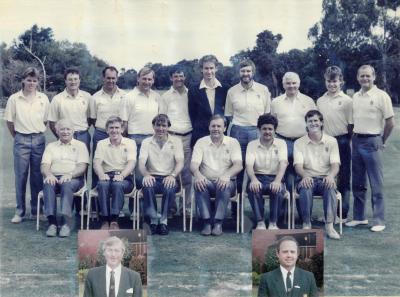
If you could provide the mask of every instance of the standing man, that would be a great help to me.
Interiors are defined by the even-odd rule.
[[[44,210],[49,222],[49,226],[46,234],[49,238],[57,235],[57,225],[56,210],[57,208],[56,197],[57,192],[61,194],[61,213],[63,216],[61,226],[59,233],[59,237],[68,237],[70,234],[73,198],[73,194],[83,186],[84,182],[84,174],[89,163],[89,154],[85,145],[83,142],[73,139],[73,125],[70,120],[62,119],[56,123],[55,127],[58,136],[58,140],[47,145],[42,158],[41,167],[41,172],[44,178],[44,187],[43,191],[44,205]]]
[[[295,238],[291,236],[284,236],[278,241],[276,254],[280,265],[280,267],[272,271],[262,274],[261,276],[258,294],[258,297],[286,297],[290,296],[297,297],[301,297],[305,296],[310,297],[317,297],[318,293],[315,278],[312,272],[307,271],[295,266],[299,255],[299,245]]]
[[[185,86],[185,74],[183,69],[178,66],[171,69],[170,74],[170,78],[172,85],[170,89],[162,95],[162,98],[160,106],[160,113],[166,114],[171,122],[171,126],[168,130],[169,134],[179,137],[183,145],[184,157],[184,166],[182,172],[182,181],[185,191],[186,197],[190,197],[191,193],[191,186],[192,178],[190,170],[191,149],[192,127],[188,111],[188,90]],[[190,209],[190,199],[186,199],[186,206],[183,207],[182,212],[186,209]],[[173,204],[176,203],[174,199]]]
[[[89,270],[86,279],[83,297],[108,297],[125,296],[142,297],[142,285],[141,278],[139,273],[123,266],[121,263],[126,249],[125,245],[121,239],[115,236],[111,236],[103,244],[103,254],[106,260],[106,265],[104,266],[96,267]]]
[[[216,78],[218,62],[217,58],[213,55],[206,55],[199,60],[199,64],[203,78],[199,85],[195,86],[189,90],[188,95],[189,105],[188,103],[189,114],[193,129],[191,142],[193,147],[199,138],[209,135],[208,126],[209,120],[212,115],[220,114],[223,115],[226,100],[227,90]]]
[[[134,186],[132,172],[135,167],[136,161],[136,146],[135,141],[128,138],[122,137],[122,121],[119,117],[111,116],[106,122],[106,128],[109,138],[99,141],[97,147],[94,158],[93,165],[95,171],[99,179],[97,187],[98,191],[98,198],[100,206],[101,218],[102,224],[101,229],[105,230],[109,229],[119,229],[117,218],[124,205],[124,194],[132,191]]]
[[[246,159],[246,149],[249,142],[258,138],[257,131],[257,119],[262,115],[270,112],[270,103],[271,105],[270,92],[266,86],[256,82],[253,79],[256,72],[255,64],[250,60],[242,60],[239,65],[240,82],[228,90],[225,108],[225,116],[230,120],[232,120],[232,126],[230,132],[230,136],[237,139],[241,147],[242,157],[243,163]],[[244,170],[238,174],[237,182],[238,192],[242,192],[242,187]]]
[[[117,116],[119,115],[122,103],[122,99],[126,93],[117,87],[118,71],[114,66],[107,66],[102,70],[103,84],[102,88],[91,97],[90,106],[90,115],[91,123],[94,125],[95,129],[93,136],[92,156],[94,156],[98,141],[108,138],[105,126],[107,119],[111,116]],[[96,187],[98,179],[93,169],[92,178],[92,188]]]
[[[370,231],[379,232],[385,230],[384,211],[383,188],[383,167],[382,158],[384,146],[394,127],[394,114],[391,100],[387,93],[377,88],[374,83],[376,78],[374,68],[369,65],[363,65],[358,69],[357,78],[361,88],[353,97],[354,133],[352,145],[352,188],[354,200],[353,211],[353,221],[346,223],[346,226],[353,227],[362,224],[368,224],[368,220],[365,218],[366,188],[366,179],[368,174],[371,193],[373,216],[374,221]]]
[[[78,140],[84,142],[89,152],[90,150],[90,142],[91,138],[88,131],[89,125],[89,104],[92,96],[88,93],[79,89],[80,83],[80,73],[78,69],[74,68],[66,68],[64,75],[66,89],[62,92],[58,94],[52,99],[48,118],[51,130],[57,138],[57,132],[55,128],[55,123],[61,119],[68,119],[72,122],[74,131],[75,131],[73,137]]]
[[[333,225],[336,214],[336,184],[335,179],[339,171],[340,161],[339,151],[337,142],[335,138],[323,132],[323,115],[317,110],[310,110],[305,116],[307,134],[297,140],[294,145],[294,164],[296,172],[301,179],[298,184],[300,213],[303,221],[303,229],[311,229],[311,217],[313,202],[313,195],[323,195],[323,203],[325,226],[327,236],[333,239],[340,239],[339,235],[335,230]]]
[[[168,130],[171,125],[168,117],[164,114],[158,114],[152,121],[154,132],[154,136],[146,139],[142,142],[139,158],[139,169],[143,176],[143,188],[144,208],[145,214],[149,217],[151,234],[168,235],[169,231],[167,224],[169,206],[171,201],[175,200],[175,194],[178,187],[176,179],[183,167],[184,159],[182,143],[178,137],[168,135]],[[163,194],[161,205],[161,216],[158,220],[156,194]]]
[[[282,182],[288,162],[287,159],[287,149],[285,141],[275,137],[275,130],[278,124],[277,120],[273,115],[267,114],[259,116],[257,124],[260,134],[260,138],[250,142],[247,148],[246,159],[246,170],[249,177],[248,189],[247,190],[250,203],[255,217],[256,224],[256,229],[266,229],[264,213],[264,203],[263,194],[270,194],[270,205],[269,224],[268,229],[273,230],[278,229],[277,224],[278,211],[280,208],[286,189]]]
[[[335,137],[338,143],[341,164],[338,176],[338,189],[342,196],[342,217],[344,222],[346,223],[349,209],[350,191],[351,154],[350,142],[353,128],[353,103],[352,99],[341,91],[341,88],[344,83],[341,69],[335,65],[327,68],[324,75],[327,92],[323,96],[318,99],[317,104],[318,110],[322,113],[324,120],[324,132],[329,135]],[[339,214],[339,208],[336,213]]]
[[[37,69],[29,66],[22,75],[22,90],[10,96],[8,100],[4,114],[4,118],[7,122],[7,126],[10,133],[14,140],[14,145],[13,149],[16,197],[16,210],[11,222],[14,223],[20,223],[25,215],[26,210],[25,201],[26,185],[29,172],[31,197],[30,202],[31,210],[31,217],[35,217],[37,212],[37,201],[38,193],[42,190],[43,184],[42,177],[40,173],[40,164],[43,153],[45,149],[45,138],[44,133],[46,129],[47,118],[49,106],[49,99],[45,94],[37,91],[39,80],[39,73]]]
[[[196,202],[200,211],[200,215],[204,222],[204,226],[201,232],[203,236],[213,235],[217,236],[222,234],[222,225],[229,199],[234,191],[235,186],[233,180],[242,168],[242,163],[240,146],[237,140],[233,138],[223,135],[226,129],[226,120],[223,115],[217,114],[212,116],[209,125],[209,130],[210,136],[205,136],[199,139],[194,148],[190,167],[195,179],[194,183]],[[211,215],[210,196],[216,197],[215,206],[215,213]],[[211,230],[211,224],[213,224],[213,228]]]

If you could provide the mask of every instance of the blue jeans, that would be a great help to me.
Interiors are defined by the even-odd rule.
[[[310,188],[298,187],[299,195],[299,200],[300,214],[304,223],[310,224],[313,204],[313,195],[323,195],[323,205],[325,221],[327,223],[333,223],[335,218],[336,210],[336,193],[334,188],[326,188],[323,182],[323,177],[313,177],[313,186]]]
[[[92,161],[94,158],[95,152],[97,147],[97,143],[101,140],[108,138],[108,134],[104,131],[96,128],[93,135],[92,155]],[[97,174],[95,172],[93,166],[92,167],[92,183],[91,187],[92,189],[96,187],[98,180]]]
[[[144,208],[145,214],[149,217],[151,221],[158,220],[157,213],[157,207],[156,194],[163,194],[162,198],[161,207],[161,216],[160,221],[163,223],[167,222],[169,206],[171,202],[175,200],[175,195],[177,188],[177,186],[169,188],[164,187],[163,182],[164,176],[155,176],[155,182],[153,186],[149,187],[143,186],[142,190],[143,192],[144,204]]]
[[[56,215],[57,204],[56,199],[56,194],[60,194],[61,198],[61,214],[69,217],[73,216],[72,215],[73,194],[77,191],[82,187],[84,183],[83,176],[71,179],[72,181],[61,184],[52,185],[45,183],[43,188],[44,208],[44,212],[46,216],[52,216]],[[61,176],[57,176],[58,180]]]
[[[114,172],[110,172],[106,174],[108,174],[111,180],[99,180],[97,185],[99,205],[100,205],[100,211],[102,216],[106,217],[110,215],[118,215],[123,208],[124,202],[124,194],[130,193],[133,189],[133,182],[131,174],[122,181],[113,181]],[[109,202],[111,198],[111,203]]]
[[[86,146],[89,153],[90,153],[90,147],[91,137],[87,129],[82,131],[75,131],[73,135],[73,138],[82,142],[85,143]]]
[[[257,127],[253,126],[244,126],[232,125],[230,132],[230,137],[237,139],[241,147],[242,159],[243,168],[245,168],[245,162],[246,152],[247,146],[249,142],[258,138],[259,136],[258,132]],[[244,173],[244,169],[240,171],[240,172],[237,176],[237,186],[238,192],[242,192],[243,179]]]
[[[337,139],[340,156],[341,163],[340,168],[338,175],[338,190],[342,196],[342,214],[343,218],[347,218],[349,209],[350,191],[350,184],[351,162],[351,155],[350,138],[348,134],[343,135],[334,137]],[[339,208],[336,213],[339,215]]]
[[[247,186],[248,199],[251,205],[256,222],[265,221],[264,212],[265,214],[264,205],[264,199],[261,195],[270,194],[270,206],[269,223],[277,223],[278,210],[281,208],[281,204],[285,193],[285,188],[282,183],[282,190],[274,195],[270,189],[270,185],[274,180],[276,176],[272,175],[256,175],[257,179],[261,182],[262,186],[260,192],[256,193],[249,190],[250,180]]]
[[[367,176],[368,176],[371,192],[372,205],[374,224],[384,224],[384,212],[383,185],[382,140],[381,136],[362,138],[355,136],[354,135],[352,145],[352,188],[354,200],[353,215],[353,220],[365,220],[366,196],[366,190]]]
[[[235,181],[231,180],[227,187],[222,191],[218,189],[217,190],[216,181],[207,181],[207,189],[203,192],[195,189],[195,194],[196,202],[199,208],[201,218],[204,220],[210,220],[210,219],[223,221],[225,215],[227,206],[231,196],[235,189]],[[211,203],[210,197],[216,197],[215,206],[215,212],[212,216],[211,211]]]
[[[25,215],[26,209],[25,199],[27,178],[28,178],[28,171],[30,175],[30,184],[31,198],[30,202],[32,215],[36,215],[37,209],[37,201],[38,193],[43,189],[43,181],[40,169],[41,160],[45,147],[45,137],[43,133],[23,134],[17,132],[14,139],[14,145],[13,149],[14,161],[15,183],[16,193],[16,213],[22,217]]]

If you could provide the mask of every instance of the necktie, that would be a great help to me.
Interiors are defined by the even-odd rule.
[[[114,276],[115,272],[113,271],[111,271],[110,282],[109,291],[109,295],[107,296],[112,297],[116,297],[115,294],[115,280]]]
[[[287,292],[291,292],[290,291],[292,287],[292,284],[290,276],[291,276],[291,272],[289,271],[287,274],[286,280],[286,284]]]

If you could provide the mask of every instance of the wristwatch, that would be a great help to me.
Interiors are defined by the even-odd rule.
[[[172,173],[169,175],[173,177],[176,178],[176,174],[175,173]]]

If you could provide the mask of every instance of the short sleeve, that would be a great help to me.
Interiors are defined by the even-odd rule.
[[[237,139],[232,138],[231,149],[231,158],[232,162],[237,161],[242,161],[242,157],[240,145]]]
[[[382,108],[383,117],[385,120],[394,116],[393,108],[391,100],[389,96],[386,92],[382,92],[382,103],[381,110]]]
[[[232,99],[232,89],[229,89],[227,95],[225,107],[224,115],[228,117],[233,116],[233,112]]]
[[[89,154],[86,145],[82,142],[79,141],[78,146],[78,156],[77,163],[84,163],[89,164]]]
[[[194,163],[200,164],[202,163],[203,155],[203,149],[200,141],[197,141],[195,145],[193,150],[191,162]]]
[[[177,138],[175,138],[175,143],[176,147],[175,152],[175,159],[178,160],[183,160],[184,158],[183,145],[181,139]]]
[[[59,98],[57,94],[53,99],[50,104],[48,116],[48,121],[57,122],[59,119],[58,113],[59,105]]]
[[[47,145],[44,152],[42,157],[41,164],[47,164],[51,165],[52,161],[51,149],[48,148],[51,146],[51,143]]]
[[[145,139],[142,143],[140,150],[139,156],[139,160],[141,160],[145,162],[148,160],[149,154],[149,141],[148,141]]]
[[[340,157],[337,140],[334,138],[333,137],[331,145],[330,160],[330,164],[340,164]]]
[[[9,122],[13,122],[15,121],[16,111],[15,100],[15,96],[13,95],[8,99],[4,113],[4,119]]]
[[[296,140],[294,143],[294,152],[293,150],[294,161],[293,163],[294,165],[299,164],[304,164],[304,157],[303,153],[301,149],[301,144],[299,140]]]
[[[287,146],[285,141],[281,141],[279,146],[278,153],[278,158],[280,162],[283,161],[288,161],[288,157]]]
[[[127,161],[131,161],[132,160],[136,161],[137,155],[137,149],[136,142],[134,140],[130,139],[128,139],[129,141],[127,143]]]
[[[253,144],[252,142],[248,144],[246,151],[246,165],[248,165],[252,167],[254,166],[256,156],[255,153],[255,149]]]

